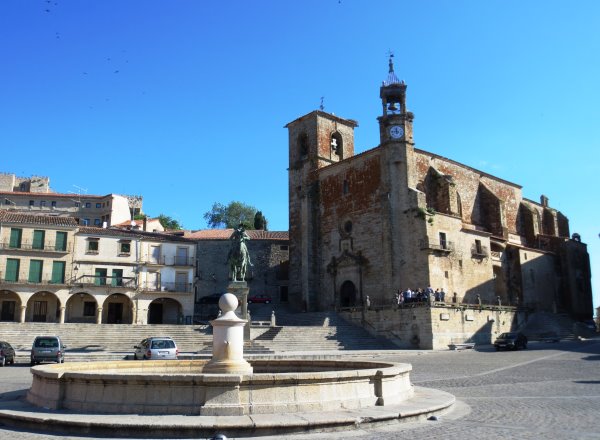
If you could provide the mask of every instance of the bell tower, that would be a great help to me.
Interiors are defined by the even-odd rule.
[[[384,81],[380,89],[380,96],[382,103],[382,115],[378,119],[380,126],[380,139],[382,145],[388,142],[401,142],[407,144],[414,145],[412,123],[414,116],[411,112],[407,111],[406,104],[406,91],[407,87],[404,81],[399,80],[394,71],[393,58],[393,53],[389,59],[389,71],[387,79]]]
[[[289,135],[289,252],[290,269],[289,290],[289,303],[298,310],[311,311],[320,310],[319,298],[322,266],[321,261],[321,205],[320,170],[354,156],[354,129],[357,125],[356,120],[344,119],[320,109],[305,115],[287,124]]]

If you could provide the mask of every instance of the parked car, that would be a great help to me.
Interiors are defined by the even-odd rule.
[[[151,337],[143,340],[137,345],[134,346],[134,359],[137,360],[141,359],[148,360],[174,360],[178,358],[178,353],[179,351],[174,340],[169,337]]]
[[[0,341],[0,367],[4,367],[7,363],[13,365],[15,361],[15,352],[13,348],[9,343],[4,341]]]
[[[517,350],[520,348],[527,349],[527,340],[526,336],[521,333],[517,332],[508,332],[500,334],[498,338],[495,340],[494,345],[497,351],[501,349],[508,349]]]
[[[218,304],[219,300],[222,295],[222,293],[214,293],[200,298],[199,301],[200,304]]]
[[[272,300],[271,296],[259,294],[260,295],[255,295],[248,297],[247,301],[249,304],[254,303],[261,303],[268,304],[272,302]]]
[[[51,362],[64,363],[65,359],[65,351],[66,347],[58,336],[37,336],[32,345],[30,360],[30,365],[38,364],[41,362]]]

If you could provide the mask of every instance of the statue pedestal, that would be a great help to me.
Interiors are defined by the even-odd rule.
[[[203,373],[220,374],[251,374],[253,370],[251,365],[243,358],[243,331],[246,321],[237,317],[234,311],[237,307],[237,299],[229,294],[225,294],[220,298],[219,305],[223,313],[220,317],[210,322],[213,327],[213,354],[212,359],[203,367]]]
[[[237,297],[238,301],[241,306],[241,318],[244,320],[248,320],[248,312],[247,303],[249,288],[246,281],[230,281],[227,287],[227,292],[233,294]],[[244,340],[250,340],[250,321],[244,327],[243,335],[244,333]]]

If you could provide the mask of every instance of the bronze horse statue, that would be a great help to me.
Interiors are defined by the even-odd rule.
[[[244,281],[245,279],[248,267],[252,266],[249,253],[245,242],[250,240],[242,224],[232,234],[230,240],[232,241],[227,262],[229,266],[229,272],[230,278],[234,281]]]

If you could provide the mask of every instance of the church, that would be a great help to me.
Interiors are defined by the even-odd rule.
[[[568,217],[550,206],[547,196],[535,201],[524,198],[520,185],[430,152],[415,148],[412,113],[407,109],[407,85],[396,77],[391,56],[388,75],[380,88],[381,113],[379,117],[380,145],[356,155],[354,149],[354,132],[357,122],[319,110],[313,111],[287,124],[289,135],[289,213],[290,265],[289,300],[299,311],[337,311],[363,307],[384,308],[394,305],[399,291],[428,287],[444,289],[444,303],[452,305],[502,305],[524,310],[567,314],[575,320],[591,319],[593,313],[589,256],[578,234],[570,235]]]

